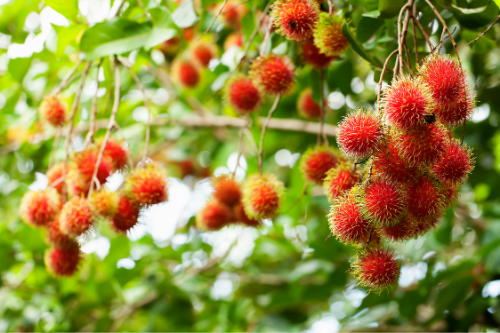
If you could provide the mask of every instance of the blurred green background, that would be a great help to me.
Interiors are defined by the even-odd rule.
[[[391,293],[368,294],[346,273],[354,249],[328,237],[327,215],[330,206],[319,188],[311,188],[303,195],[304,182],[298,169],[297,157],[317,141],[314,134],[273,130],[267,131],[264,153],[264,169],[277,175],[288,187],[278,216],[258,229],[231,226],[208,234],[192,228],[194,216],[210,194],[206,170],[217,174],[235,170],[240,132],[234,128],[185,128],[177,122],[197,111],[235,117],[219,91],[235,66],[235,59],[242,54],[241,48],[223,49],[224,40],[235,30],[218,20],[204,39],[218,44],[220,58],[203,71],[201,82],[195,90],[184,90],[164,79],[172,61],[155,47],[174,33],[182,36],[179,56],[186,56],[189,46],[183,28],[194,23],[196,37],[209,27],[220,4],[215,1],[184,1],[180,7],[172,0],[81,0],[0,0],[0,331],[306,331],[310,332],[359,331],[498,331],[500,320],[500,155],[500,51],[497,25],[471,47],[464,45],[486,29],[498,17],[500,0],[432,0],[455,33],[459,52],[477,99],[477,110],[466,128],[465,142],[473,148],[477,165],[454,207],[448,209],[438,228],[419,239],[393,245],[403,263],[399,286]],[[134,30],[115,31],[116,37],[130,49],[119,58],[131,64],[145,86],[155,119],[164,125],[152,127],[151,157],[167,165],[170,176],[169,202],[142,212],[141,223],[125,237],[114,234],[103,220],[81,243],[85,259],[77,276],[58,280],[47,274],[42,257],[47,248],[41,231],[24,224],[18,216],[19,201],[28,188],[43,188],[55,131],[39,121],[37,110],[42,98],[53,90],[76,63],[81,49],[88,52],[99,44],[98,29],[82,34],[97,23],[108,19],[118,8],[120,18],[136,22]],[[333,1],[344,14],[357,48],[349,48],[327,71],[329,110],[326,122],[335,125],[350,108],[375,106],[380,63],[396,48],[397,14],[405,2],[398,0]],[[146,115],[141,94],[127,70],[121,70],[121,101],[117,119],[135,157],[139,160],[143,149]],[[105,55],[100,74],[94,65],[83,88],[73,149],[81,147],[85,133],[79,130],[88,121],[92,98],[97,88],[99,118],[109,117],[112,87],[110,57]],[[297,82],[291,94],[282,99],[275,118],[299,118],[295,105],[298,94],[308,86],[318,93],[318,73],[302,65],[297,45],[273,33],[267,48],[276,53],[289,55],[296,65]],[[237,177],[257,172],[257,160],[251,138],[258,140],[261,131],[255,114],[249,135],[244,134],[245,149]],[[250,37],[267,2],[263,0],[240,1],[248,12],[240,22],[244,40]],[[443,29],[426,2],[419,0],[417,6],[421,22],[436,45]],[[150,45],[129,46],[126,37],[144,28]],[[63,91],[63,97],[71,104],[79,79]],[[248,55],[254,58],[264,37],[259,31]],[[417,31],[420,60],[429,52],[422,35]],[[273,100],[266,99],[258,113],[265,117]],[[116,173],[108,185],[117,188],[123,176]],[[451,43],[446,39],[441,52],[453,54]],[[413,30],[409,29],[408,46],[414,55]],[[64,158],[63,144],[54,151],[56,160]],[[46,141],[29,135],[42,132]],[[372,64],[358,54],[369,53]],[[171,19],[176,10],[181,19]]]

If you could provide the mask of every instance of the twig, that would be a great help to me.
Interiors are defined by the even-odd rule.
[[[97,67],[96,84],[96,91],[93,97],[91,109],[90,118],[89,132],[88,132],[85,140],[83,145],[83,149],[84,149],[89,145],[87,144],[93,143],[95,131],[95,124],[97,116],[97,96],[99,88],[99,73],[100,67],[102,63],[102,58]]]
[[[419,62],[418,49],[418,41],[416,35],[416,30],[414,17],[413,12],[411,18],[412,18],[411,23],[412,21],[412,28],[414,43],[414,48],[416,64],[420,63]]]
[[[317,142],[317,146],[321,144],[321,138],[323,138],[325,144],[328,150],[329,150],[329,142],[323,130],[324,128],[325,111],[324,98],[324,71],[320,69],[319,73],[320,81],[320,130],[318,134]]]
[[[460,63],[461,63],[459,55],[457,48],[457,44],[452,35],[445,21],[433,4],[429,1],[431,0],[425,0],[434,12],[435,14],[441,22],[444,28],[448,33],[450,39],[454,48],[455,52]]]
[[[332,0],[327,0],[329,8],[329,16],[332,16],[333,14],[333,6],[334,8]]]
[[[266,129],[268,127],[271,118],[279,103],[280,99],[280,95],[277,96],[275,100],[262,127],[261,137],[260,140],[258,161],[259,165],[259,173],[261,176],[263,172],[262,168],[263,152],[263,143],[265,135]]]
[[[417,25],[421,31],[423,35],[426,40],[429,47],[429,50],[432,50],[433,48],[433,46],[425,30],[421,24],[416,17],[413,14],[412,21],[417,23]]]
[[[222,12],[222,11],[225,6],[227,2],[227,0],[224,0],[218,12],[212,21],[210,25],[204,33],[197,39],[198,41],[208,33],[214,24],[218,17]]]
[[[399,52],[398,49],[396,49],[389,55],[384,64],[381,74],[378,86],[379,87],[377,97],[377,105],[379,117],[381,115],[381,111],[380,98],[382,89],[383,79],[387,66],[389,62],[393,55]]]
[[[271,17],[269,20],[268,27],[267,27],[263,43],[262,44],[260,54],[261,57],[265,55],[265,50],[266,50],[273,24],[273,21]]]
[[[57,149],[59,145],[60,137],[61,139],[61,134],[63,130],[64,129],[60,127],[56,129],[56,134],[54,142],[51,153],[49,158],[49,162],[48,166],[49,170],[50,168],[53,164],[55,152]]]
[[[500,14],[491,25],[482,33],[476,38],[473,40],[467,43],[466,46],[470,46],[469,45],[475,42],[485,35],[494,25],[500,18]]]
[[[396,66],[394,70],[394,76],[396,77],[398,73],[399,72],[403,73],[403,36],[404,32],[401,29],[401,25],[402,17],[405,11],[412,7],[411,3],[407,3],[406,5],[401,8],[399,15],[397,24],[398,26],[398,47],[399,51],[398,54],[398,58],[396,62]],[[412,4],[412,0],[410,0],[411,2]],[[406,19],[405,17],[405,21],[406,23]]]
[[[77,70],[83,61],[84,60],[79,60],[72,70],[65,76],[59,86],[55,88],[51,95],[56,95],[60,93],[68,84],[70,79],[74,74]]]
[[[432,49],[431,53],[434,53],[437,49],[441,47],[444,41],[445,40],[451,36],[449,35],[445,35],[447,36],[443,36],[438,44]],[[456,31],[457,27],[456,29],[456,26],[452,32],[452,34]],[[443,34],[446,30],[443,29]]]

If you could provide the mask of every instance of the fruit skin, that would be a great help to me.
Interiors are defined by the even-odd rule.
[[[47,227],[45,241],[55,247],[63,248],[70,247],[74,242],[73,238],[66,235],[61,232],[59,219],[56,219],[50,223]]]
[[[318,119],[321,115],[321,108],[319,104],[315,101],[312,96],[312,92],[310,88],[308,88],[302,91],[297,100],[297,109],[300,115],[306,118],[311,119]],[[324,100],[325,107],[328,101]],[[325,110],[326,112],[326,107]]]
[[[384,140],[379,146],[373,157],[372,162],[373,172],[375,175],[379,174],[384,175],[394,181],[401,183],[405,183],[414,178],[417,173],[417,168],[411,166],[402,158],[396,143],[396,138],[389,134],[388,136],[388,140]]]
[[[49,188],[43,191],[29,191],[22,198],[19,210],[22,220],[31,225],[37,227],[45,227],[57,217],[61,210],[63,202],[60,196],[56,190],[52,188]]]
[[[231,78],[228,82],[225,89],[225,96],[226,100],[235,110],[241,114],[245,114],[250,113],[256,110],[260,105],[262,99],[260,91],[255,86],[250,78],[244,77],[237,77],[235,78]]]
[[[210,200],[198,213],[196,217],[196,225],[199,229],[207,231],[214,231],[219,230],[225,226],[230,223],[230,211],[226,206],[219,202],[215,200]]]
[[[342,27],[344,20],[340,15],[336,14],[330,17],[328,13],[321,12],[314,35],[314,43],[321,53],[331,57],[337,57],[348,47],[349,43],[342,31]]]
[[[192,62],[178,58],[176,58],[172,65],[172,73],[175,79],[184,87],[189,88],[193,88],[197,86],[200,80],[200,75],[198,70]]]
[[[199,41],[192,44],[191,47],[191,55],[193,60],[201,67],[207,68],[209,64],[212,59],[217,57],[217,47],[212,43],[207,42],[203,41]]]
[[[129,230],[133,228],[138,222],[140,214],[140,207],[122,193],[120,193],[116,211],[114,215],[110,218],[110,225],[113,230],[118,233],[125,234]]]
[[[72,197],[73,196],[87,196],[90,186],[90,178],[83,177],[77,170],[75,165],[71,165],[67,174],[66,178],[66,182],[68,194]]]
[[[359,190],[355,188],[341,197],[339,197],[331,207],[328,217],[329,226],[332,234],[338,238],[340,242],[347,244],[363,244],[367,243],[370,236],[371,227],[369,223],[364,217],[355,197]]]
[[[448,137],[445,129],[441,124],[435,123],[436,124],[420,126],[413,130],[396,133],[396,147],[400,152],[403,159],[411,166],[415,166],[419,167],[426,166],[433,163],[438,160],[441,155],[445,150],[447,137]]]
[[[271,15],[273,18],[273,24],[276,29],[276,33],[286,37],[287,39],[301,41],[312,37],[320,12],[317,3],[311,0],[279,0],[274,2],[271,8]]]
[[[431,93],[428,87],[420,77],[414,78],[407,76],[401,76],[390,86],[384,90],[384,95],[382,100],[383,108],[388,120],[401,129],[412,129],[415,125],[426,125],[425,116],[431,114],[434,109],[434,105]]]
[[[78,173],[83,179],[89,183],[92,178],[99,155],[99,151],[96,146],[91,148],[78,152],[73,156],[73,163]],[[113,168],[113,162],[109,156],[103,154],[97,173],[96,177],[102,186],[105,183],[107,178],[112,174]]]
[[[364,191],[364,197],[361,203],[362,210],[365,217],[371,223],[377,226],[389,226],[397,224],[401,220],[406,209],[406,194],[403,190],[400,185],[382,176],[368,183]]]
[[[255,85],[263,91],[267,95],[274,96],[287,94],[293,88],[295,75],[293,66],[289,59],[282,56],[275,55],[271,53],[269,55],[256,58],[252,63],[250,67],[251,69],[249,75]]]
[[[226,175],[222,175],[217,177],[212,178],[211,184],[214,189],[213,196],[216,200],[225,205],[229,207],[232,207],[240,203],[242,194],[241,191],[241,186],[239,182],[235,180],[233,176]]]
[[[48,179],[48,182],[49,186],[60,179],[63,175],[64,168],[64,164],[65,163],[61,162],[54,165],[47,171],[46,175]],[[64,181],[59,181],[61,182],[57,185],[53,187],[57,190],[57,192],[61,194],[62,193],[63,185]]]
[[[341,196],[347,191],[354,187],[356,183],[360,180],[362,175],[361,171],[357,170],[353,172],[353,167],[345,161],[341,161],[333,168],[332,168],[327,172],[323,182],[324,192],[329,202],[333,203],[337,197]]]
[[[391,226],[382,226],[379,228],[377,230],[380,235],[387,240],[393,242],[404,242],[416,237],[417,235],[416,225],[418,222],[418,220],[410,214],[406,214],[399,223]]]
[[[109,217],[113,216],[117,212],[119,200],[118,196],[116,192],[112,192],[105,189],[98,192],[93,192],[90,199],[92,207],[95,213],[103,217]]]
[[[435,54],[427,57],[418,69],[419,73],[425,82],[430,88],[431,93],[436,102],[435,113],[437,119],[445,125],[450,126],[458,126],[471,117],[475,106],[470,90],[466,73],[462,68],[458,60],[453,58],[448,55],[439,55]]]
[[[74,275],[78,269],[79,264],[81,260],[81,254],[79,246],[76,241],[73,241],[65,247],[54,247],[46,251],[44,259],[47,270],[54,276],[59,278],[64,277],[68,277]]]
[[[39,111],[43,118],[45,118],[52,126],[57,127],[63,126],[67,120],[67,106],[65,102],[61,98],[57,96],[46,96],[41,103]]]
[[[320,50],[314,45],[313,41],[308,41],[302,45],[302,59],[304,63],[308,65],[317,70],[326,69],[336,57],[334,56],[328,56],[320,52]]]
[[[85,199],[81,197],[75,196],[65,204],[63,208],[59,219],[60,225],[60,230],[66,235],[73,237],[79,236],[89,230],[95,221],[94,213],[92,211],[88,203]]]
[[[272,218],[275,216],[280,204],[279,202],[284,190],[284,186],[282,182],[277,179],[275,175],[269,174],[265,174],[263,175],[252,175],[243,183],[243,196],[242,200],[245,212],[249,218],[257,220],[265,218]]]
[[[303,176],[307,181],[320,185],[322,184],[327,172],[331,169],[337,166],[339,159],[332,150],[328,149],[324,146],[317,146],[308,149],[302,156],[300,162],[300,169]]]
[[[120,170],[124,169],[128,162],[128,151],[124,144],[117,140],[110,137],[107,142],[104,151],[104,155],[109,157],[113,165],[113,170]],[[97,140],[97,147],[100,149],[104,138],[100,138],[102,139]]]
[[[373,152],[377,147],[383,134],[380,121],[371,111],[366,111],[360,108],[349,113],[342,121],[339,125],[337,139],[340,149],[347,155],[352,158],[359,158],[367,156]]]
[[[259,227],[262,225],[262,221],[260,220],[249,218],[245,212],[244,207],[245,206],[241,203],[239,204],[233,208],[233,212],[232,216],[236,222],[240,222],[247,226],[254,227]]]
[[[127,176],[125,184],[125,191],[127,196],[134,202],[140,205],[152,205],[167,201],[167,179],[163,169],[158,165],[154,163],[148,163],[141,167],[135,169]]]
[[[397,284],[400,273],[400,262],[396,257],[394,253],[388,249],[379,247],[370,247],[359,252],[355,257],[351,265],[351,274],[358,280],[358,284],[374,292],[379,293],[386,289],[389,290],[394,288]]]
[[[474,168],[475,161],[472,155],[472,151],[465,146],[461,146],[460,141],[455,139],[448,143],[448,144],[444,151],[436,162],[432,169],[435,175],[443,182],[453,185],[458,185],[463,183],[467,180],[468,174],[472,172]]]
[[[435,218],[442,214],[445,207],[445,198],[440,188],[442,184],[426,176],[421,176],[414,180],[407,190],[407,205],[409,213],[418,219],[425,219],[434,217]]]

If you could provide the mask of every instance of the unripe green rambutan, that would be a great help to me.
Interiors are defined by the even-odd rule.
[[[393,252],[388,249],[377,247],[371,247],[363,249],[354,258],[351,265],[351,272],[361,286],[380,294],[384,289],[393,289],[397,284],[400,273],[400,263]]]
[[[66,202],[61,212],[60,219],[59,219],[61,231],[68,236],[75,237],[79,236],[89,230],[95,221],[94,214],[91,209],[88,203],[84,198],[75,196],[70,201]]]
[[[228,207],[232,207],[240,203],[242,194],[241,193],[241,186],[239,182],[232,176],[226,175],[222,175],[217,177],[212,178],[211,183],[214,190],[213,196],[217,200]]]
[[[337,166],[339,159],[331,149],[327,149],[326,146],[314,146],[316,147],[309,148],[302,156],[300,160],[300,169],[304,178],[309,181],[315,184],[322,184],[327,172],[331,169]]]
[[[39,111],[43,118],[45,118],[52,126],[57,127],[63,126],[67,120],[67,106],[65,102],[61,98],[57,96],[46,96],[41,103]]]
[[[339,164],[327,172],[323,182],[324,192],[330,202],[333,203],[336,198],[342,195],[347,191],[351,189],[361,178],[362,172],[358,170],[353,170],[353,167],[345,161],[340,161]]]
[[[68,277],[74,275],[78,269],[79,264],[81,260],[81,254],[79,245],[76,241],[72,241],[71,243],[64,247],[54,247],[46,251],[44,259],[47,270],[53,275],[58,278],[63,277]]]
[[[92,192],[90,201],[92,208],[95,213],[103,217],[111,217],[117,212],[119,199],[117,193],[109,191],[105,189],[100,190],[102,191],[96,192]]]
[[[265,218],[272,218],[275,216],[280,204],[280,199],[284,190],[284,186],[282,182],[277,179],[275,175],[269,174],[264,175],[252,175],[243,184],[243,201],[245,212],[249,218],[259,220]]]
[[[338,56],[348,47],[349,43],[342,31],[342,27],[344,20],[340,15],[336,14],[331,16],[327,13],[321,12],[319,20],[314,35],[314,43],[322,53],[328,56],[334,57]]]
[[[122,193],[121,193],[118,200],[117,209],[115,213],[110,220],[110,225],[113,230],[118,233],[125,234],[129,230],[133,228],[138,222],[139,217],[140,213],[140,207],[136,204],[130,199]]]
[[[228,208],[223,204],[215,200],[210,200],[198,213],[196,217],[196,225],[199,229],[207,231],[214,231],[219,230],[230,223],[230,212]]]
[[[46,226],[56,218],[61,210],[62,206],[62,199],[55,189],[51,188],[43,191],[29,191],[22,198],[20,206],[20,214],[22,219],[29,224],[38,227],[42,227]]]
[[[167,201],[167,178],[163,169],[157,163],[149,163],[134,170],[126,177],[125,188],[126,195],[136,203],[140,205],[152,205]]]

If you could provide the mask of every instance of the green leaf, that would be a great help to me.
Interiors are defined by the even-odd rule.
[[[79,11],[78,10],[78,1],[72,0],[45,0],[44,4],[50,7],[67,18],[71,19],[72,20],[76,20],[78,16]]]
[[[180,6],[173,12],[171,17],[173,21],[178,27],[183,28],[190,27],[199,20],[194,9],[192,0],[187,0],[182,2]]]
[[[402,7],[404,6],[405,2],[404,0],[380,0],[378,9],[379,9],[381,18],[392,18],[398,16],[399,13]]]
[[[499,7],[500,7],[500,0],[493,0],[495,4]]]
[[[357,29],[357,37],[360,42],[363,43],[367,42],[377,31],[378,29],[384,25],[384,21],[382,20],[372,18],[368,17],[362,17],[358,24]]]
[[[496,43],[494,39],[489,38],[489,33],[487,33],[478,40],[470,45],[474,53],[480,54],[482,53],[486,53],[490,51],[496,47]],[[470,30],[464,29],[461,32],[462,37],[466,42],[470,42],[479,36],[479,33]]]
[[[118,19],[114,21],[99,23],[87,30],[82,36],[80,44],[80,49],[85,53],[84,58],[90,60],[95,59],[115,54],[120,54],[138,49],[144,46],[150,37],[152,29],[149,22],[141,23],[124,19]]]
[[[369,62],[376,66],[381,66],[381,64],[366,51],[362,46],[348,26],[348,22],[345,22],[342,27],[342,30],[345,36],[348,40],[350,44],[355,51],[357,53],[363,58]]]
[[[74,46],[76,50],[78,48],[77,39],[81,32],[85,29],[86,25],[82,24],[77,25],[72,25],[68,27],[59,26],[53,25],[52,26],[57,33],[57,48],[56,55],[59,57],[63,55],[65,50],[67,46]]]
[[[170,11],[165,7],[162,6],[149,10],[153,23],[153,28],[151,34],[146,41],[144,46],[146,50],[148,50],[155,46],[160,44],[165,41],[177,35],[177,30],[173,29],[173,23]]]
[[[495,3],[491,1],[486,4],[484,2],[479,2],[475,1],[470,4],[466,7],[460,7],[452,4],[451,9],[454,15],[454,17],[458,20],[462,27],[470,29],[476,29],[484,27],[489,25],[495,20],[499,13],[499,8]]]
[[[16,81],[21,82],[22,82],[24,77],[28,71],[30,67],[32,59],[30,58],[17,58],[13,59],[10,59],[8,63],[8,71]]]

